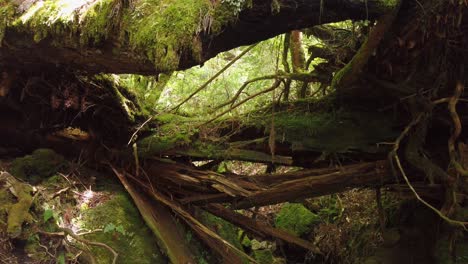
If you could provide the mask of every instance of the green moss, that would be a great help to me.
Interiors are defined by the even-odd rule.
[[[33,201],[31,194],[33,188],[29,185],[16,181],[11,183],[16,196],[17,196],[17,202],[11,206],[8,212],[8,221],[7,232],[9,236],[15,238],[20,235],[22,230],[22,226],[24,222],[32,220],[29,211]]]
[[[260,264],[269,264],[273,263],[274,257],[273,259],[273,255],[271,251],[267,249],[262,249],[264,250],[255,250],[253,254],[256,261]]]
[[[117,4],[120,4],[119,1],[109,0],[103,0],[94,2],[91,6],[81,17],[81,22],[82,28],[81,30],[80,41],[82,45],[90,44],[97,45],[108,38],[113,26],[115,22],[114,11],[118,9]]]
[[[24,157],[15,159],[12,163],[11,168],[11,174],[32,184],[37,184],[43,179],[48,177],[54,174],[62,167],[66,165],[65,159],[61,156],[56,153],[52,150],[48,149],[38,149],[31,154]]]
[[[201,61],[201,42],[198,35],[203,32],[215,33],[221,31],[222,27],[235,20],[239,11],[249,5],[252,1],[243,1],[244,4],[240,6],[206,0],[149,0],[133,1],[130,6],[123,1],[107,0],[90,1],[47,0],[37,2],[12,23],[13,27],[18,31],[31,35],[37,43],[48,37],[58,46],[66,45],[74,48],[85,47],[98,47],[110,38],[121,45],[116,45],[114,52],[121,52],[120,47],[126,47],[124,52],[131,52],[135,56],[154,63],[156,69],[160,72],[169,72],[178,68],[181,55],[187,56],[196,61]],[[3,24],[0,19],[0,36],[8,25],[3,18]],[[7,3],[3,3],[0,13],[9,12],[15,8],[6,8]],[[10,14],[2,16],[2,18],[14,17]]]
[[[34,39],[37,43],[49,36],[56,38],[55,41],[62,43],[66,43],[76,47],[80,45],[97,45],[103,40],[107,39],[113,24],[116,23],[112,16],[116,1],[110,0],[103,0],[95,1],[88,5],[82,1],[74,1],[60,0],[50,1],[42,1],[38,2],[32,6],[13,23],[18,30],[26,30],[34,34]]]
[[[167,82],[170,80],[171,74],[160,74],[158,78],[154,76],[146,76],[129,74],[127,75],[118,75],[120,85],[122,85],[125,89],[129,91],[134,92],[138,99],[142,104],[143,109],[148,113],[153,113],[156,106],[159,98]]]
[[[398,4],[399,6],[400,0],[379,0],[381,1],[377,1],[376,5],[377,5],[382,8],[388,9],[388,11],[393,10]]]
[[[375,113],[347,111],[343,110],[335,113],[288,113],[284,112],[276,114],[275,119],[275,124],[276,134],[282,136],[286,142],[291,143],[294,150],[324,151],[330,153],[340,153],[359,150],[363,151],[374,152],[385,151],[385,148],[379,148],[376,143],[391,139],[399,135],[395,128],[391,117],[381,114]],[[263,123],[267,128],[269,120],[264,118]]]
[[[11,1],[1,0],[0,1],[0,48],[2,45],[2,41],[4,37],[6,28],[8,27],[13,20],[15,13],[15,8]]]
[[[224,239],[232,245],[240,249],[243,249],[240,240],[239,242],[238,233],[239,229],[230,223],[218,217],[206,212],[203,212],[200,218],[201,222],[209,227],[213,230]]]
[[[212,21],[211,28],[212,32],[220,32],[224,26],[228,25],[237,21],[238,15],[242,8],[247,8],[253,4],[249,1],[244,1],[240,6],[233,4],[231,4],[226,1],[222,1],[215,8],[211,10]]]
[[[146,157],[155,155],[159,155],[165,152],[173,149],[179,146],[186,145],[191,142],[189,134],[179,133],[172,136],[164,135],[153,135],[143,139],[138,144],[138,155],[142,157]]]
[[[61,184],[66,183],[66,181],[62,176],[58,175],[53,175],[42,182],[41,184],[45,186],[57,186]]]
[[[139,155],[145,157],[155,155],[159,155],[164,152],[180,147],[187,146],[192,143],[192,136],[199,130],[194,127],[194,123],[188,122],[189,119],[181,116],[168,114],[157,115],[156,119],[160,125],[156,133],[138,142],[138,151]]]
[[[155,63],[161,71],[170,71],[176,69],[179,64],[180,54],[184,50],[189,52],[193,58],[200,59],[200,49],[197,36],[201,31],[208,30],[208,25],[203,25],[203,16],[210,13],[212,6],[210,0],[143,0],[136,3],[135,11],[129,17],[127,22],[129,27],[129,41],[131,46],[138,50],[146,51],[146,57]]]
[[[282,207],[275,220],[275,225],[276,227],[287,231],[297,236],[301,236],[309,231],[312,224],[319,221],[319,217],[310,211],[301,204],[291,203],[286,203]]]
[[[0,226],[5,226],[6,228],[8,212],[13,204],[15,200],[14,196],[11,193],[7,188],[1,188],[0,191]]]
[[[83,226],[91,230],[103,227],[104,231],[86,236],[86,238],[95,241],[106,243],[119,253],[119,258],[118,263],[167,263],[160,253],[152,233],[146,226],[142,220],[138,211],[128,196],[123,193],[118,193],[108,201],[96,207],[83,212]],[[112,255],[107,250],[93,246],[92,251],[96,258],[98,263],[111,263]]]

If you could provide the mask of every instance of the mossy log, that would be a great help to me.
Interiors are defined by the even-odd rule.
[[[353,1],[329,1],[323,6],[320,0],[309,1],[303,0],[299,1],[283,0],[278,1],[275,9],[270,1],[258,0],[240,1],[244,4],[239,7],[227,1],[191,0],[175,0],[158,2],[109,0],[99,1],[12,1],[2,0],[0,4],[0,64],[9,68],[23,68],[43,70],[48,67],[53,69],[60,65],[93,73],[100,72],[152,74],[185,68],[202,63],[220,52],[236,47],[257,42],[290,30],[312,26],[321,23],[355,19],[374,18],[388,11],[391,7],[394,1],[383,0]]]

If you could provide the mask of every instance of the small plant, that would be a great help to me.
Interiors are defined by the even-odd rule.
[[[221,3],[227,4],[231,6],[233,8],[235,16],[236,15],[242,10],[242,8],[246,2],[246,0],[221,0]]]
[[[108,223],[104,228],[103,232],[106,233],[117,232],[123,235],[127,235],[127,233],[124,228],[124,227],[120,225],[118,226],[112,223]]]

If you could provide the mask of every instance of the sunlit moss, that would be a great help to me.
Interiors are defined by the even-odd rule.
[[[143,222],[139,213],[129,197],[122,192],[112,196],[110,200],[96,207],[83,212],[83,226],[91,230],[101,228],[105,231],[95,233],[87,236],[86,239],[106,243],[120,254],[117,263],[136,263],[141,264],[148,263],[168,263],[158,250],[157,243],[151,232]],[[112,263],[112,254],[106,250],[98,247],[93,247],[92,251],[98,263]]]
[[[110,38],[126,45],[137,54],[145,54],[146,59],[154,63],[155,67],[160,71],[167,72],[178,68],[181,54],[191,57],[194,61],[201,60],[201,45],[198,35],[203,32],[213,32],[213,24],[217,30],[237,16],[232,13],[227,13],[221,16],[217,16],[216,9],[224,10],[226,5],[220,4],[214,4],[209,0],[147,0],[137,1],[130,7],[122,2],[114,0],[103,0],[87,1],[81,0],[73,1],[55,0],[37,2],[22,14],[14,23],[17,30],[30,32],[37,43],[51,35],[55,44],[60,45],[66,44],[74,47],[85,46],[97,46]],[[2,13],[8,9],[2,8]],[[118,52],[118,46],[115,51]]]
[[[197,45],[201,45],[197,40],[196,36],[205,29],[202,24],[203,18],[209,11],[212,6],[210,1],[206,0],[197,0],[193,1],[181,0],[174,1],[172,0],[144,0],[136,3],[135,11],[130,14],[128,18],[129,39],[130,45],[137,49],[145,51],[148,58],[163,71],[168,71],[178,68],[180,57],[180,53],[184,50],[191,51],[192,58],[198,58],[200,55],[197,50]]]
[[[14,6],[11,2],[3,0],[0,0],[0,46],[1,48],[3,37],[4,39],[5,31],[6,27],[12,22],[15,12],[15,10]]]
[[[11,206],[8,212],[8,221],[7,232],[9,236],[15,238],[20,235],[22,230],[22,226],[25,221],[31,222],[32,218],[29,212],[29,210],[32,204],[33,200],[31,193],[32,193],[32,188],[30,185],[22,183],[18,181],[13,187],[15,191],[17,198],[17,202]]]

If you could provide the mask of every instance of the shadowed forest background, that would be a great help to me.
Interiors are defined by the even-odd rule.
[[[0,0],[0,263],[297,263],[434,264],[468,263],[467,221],[468,165],[467,134],[463,128],[468,116],[466,88],[468,44],[468,1],[461,0],[39,0]]]

